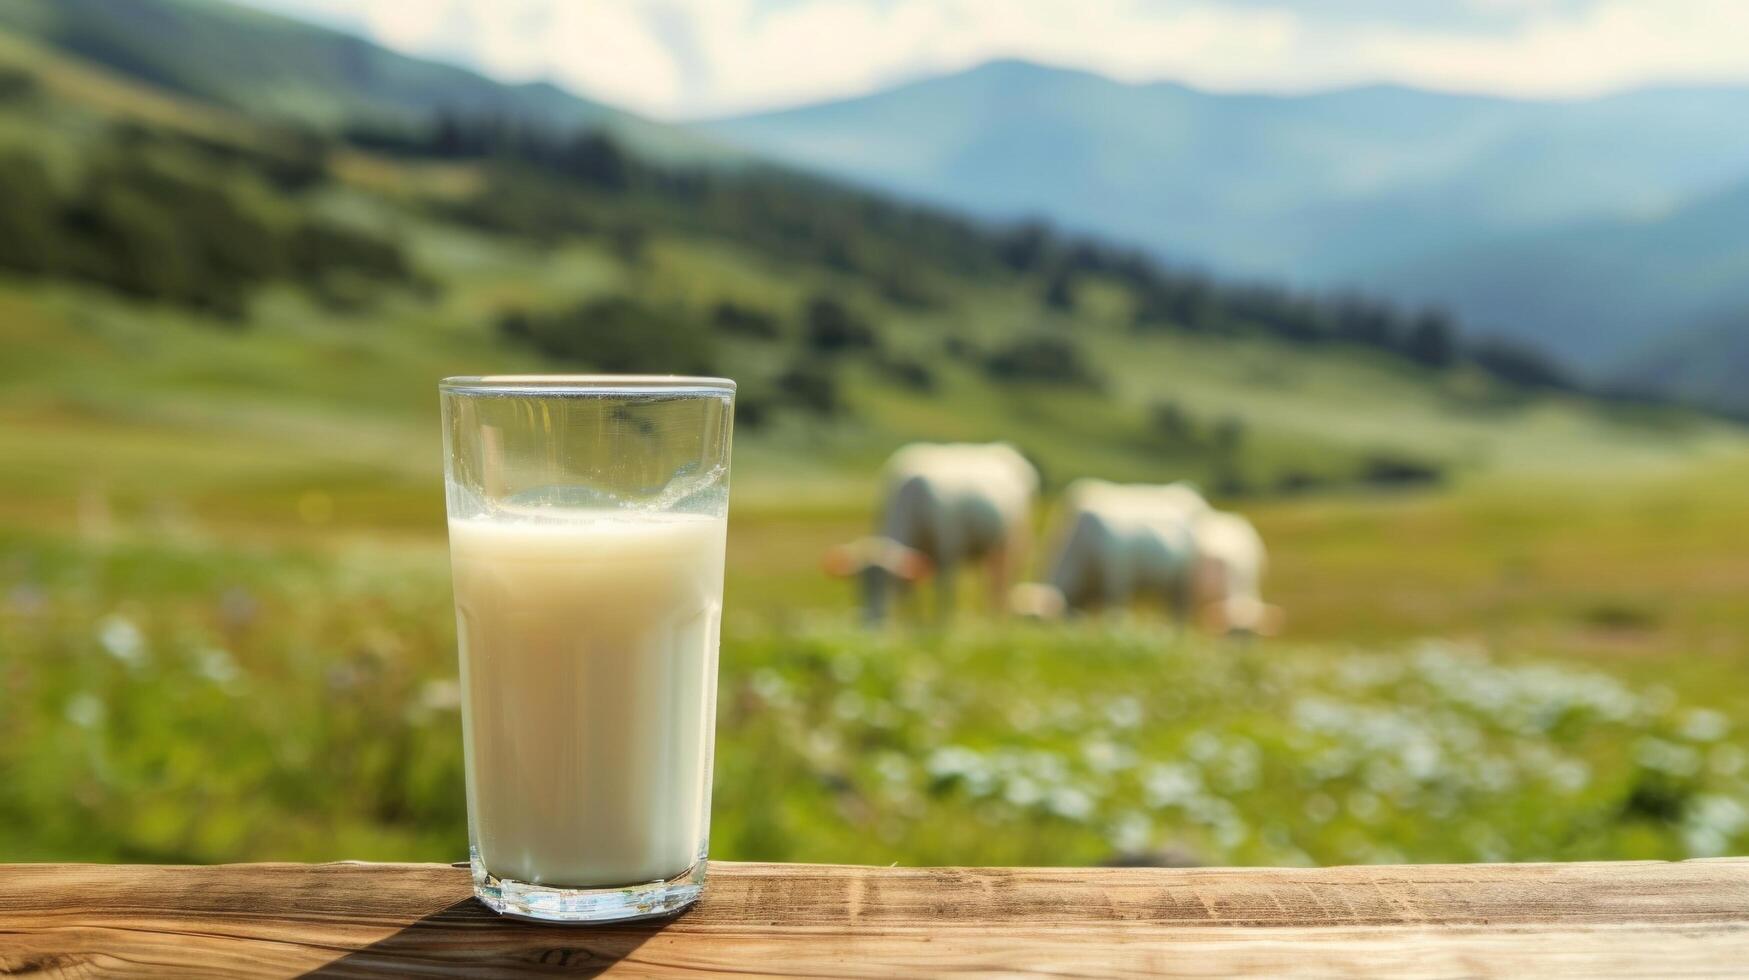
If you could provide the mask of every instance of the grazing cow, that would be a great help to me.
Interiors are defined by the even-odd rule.
[[[1015,591],[1012,602],[1016,610],[1050,617],[1064,612],[1124,607],[1137,596],[1162,597],[1181,621],[1189,617],[1195,552],[1193,530],[1196,520],[1209,506],[1196,490],[1183,482],[1167,485],[1124,485],[1084,478],[1071,485],[1065,494],[1063,519],[1046,585],[1026,585]]]
[[[1262,542],[1248,521],[1238,515],[1214,511],[1190,485],[1121,485],[1087,479],[1072,485],[1066,495],[1063,527],[1046,583],[1017,586],[1010,602],[1017,611],[1047,618],[1068,612],[1123,607],[1138,597],[1162,598],[1181,623],[1189,621],[1193,609],[1206,626],[1225,632],[1268,633],[1278,626],[1281,610],[1261,602],[1259,588],[1265,557]]]
[[[1211,509],[1206,500],[1192,484],[1182,481],[1169,484],[1121,484],[1099,479],[1083,478],[1070,483],[1064,494],[1065,529],[1081,512],[1179,514],[1193,517]]]
[[[1241,515],[1211,510],[1198,519],[1195,529],[1197,555],[1194,587],[1204,625],[1217,631],[1267,635],[1278,632],[1283,615],[1280,608],[1263,602],[1260,593],[1261,579],[1266,565],[1266,553],[1262,540],[1251,523]]]
[[[883,620],[890,593],[934,573],[937,583],[937,614],[945,619],[951,608],[956,570],[967,561],[983,561],[994,603],[999,606],[1014,575],[1025,558],[1030,531],[1030,511],[1039,481],[1036,469],[1011,445],[998,444],[913,444],[900,449],[889,460],[883,472],[884,500],[877,536],[830,550],[824,566],[830,574],[862,579],[865,619],[872,624]]]

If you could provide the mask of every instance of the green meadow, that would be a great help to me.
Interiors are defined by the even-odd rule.
[[[237,311],[131,295],[80,279],[12,272],[0,279],[0,809],[5,860],[460,859],[466,828],[434,385],[444,375],[593,368],[588,346],[557,354],[505,331],[507,313],[547,318],[610,296],[635,300],[691,338],[724,302],[763,312],[773,324],[763,335],[712,327],[711,367],[741,381],[722,659],[713,855],[741,859],[974,864],[1061,864],[1129,860],[1256,864],[1671,857],[1739,852],[1749,846],[1749,507],[1749,440],[1739,428],[1701,416],[1513,385],[1465,363],[1433,368],[1363,343],[1297,342],[1260,330],[1137,329],[1134,284],[1098,270],[1078,276],[1072,306],[1040,304],[1037,275],[914,269],[929,299],[893,295],[868,268],[748,244],[648,201],[588,201],[597,230],[544,236],[456,218],[496,173],[479,161],[426,161],[336,146],[317,185],[289,192],[177,140],[267,140],[246,122],[10,40],[0,49],[41,91],[0,111],[0,143],[41,157],[56,186],[73,187],[111,128],[127,122],[168,140],[151,153],[285,223],[330,214],[403,250],[408,281],[265,278]],[[1040,464],[1050,502],[1070,479],[1195,480],[1258,524],[1273,556],[1265,594],[1288,613],[1284,634],[1246,644],[1179,630],[1153,610],[1061,625],[1006,621],[979,610],[971,581],[951,623],[915,614],[879,632],[858,629],[850,587],[819,572],[825,548],[869,531],[881,460],[909,440],[1011,440]],[[824,295],[876,326],[878,343],[805,355],[809,303]],[[1055,338],[1080,374],[1013,373],[991,354],[1017,333]],[[822,386],[812,406],[792,400],[804,381]],[[870,232],[869,256],[904,250]]]
[[[880,456],[905,437],[997,438],[1020,397],[971,377],[949,380],[928,399],[898,399],[874,382],[854,385],[849,419],[784,421],[739,435],[721,683],[714,851],[724,858],[1043,865],[1125,859],[1267,864],[1679,856],[1728,852],[1747,843],[1743,668],[1749,664],[1749,521],[1738,496],[1749,462],[1736,433],[1703,420],[1619,420],[1591,406],[1540,401],[1465,420],[1386,368],[1255,345],[1237,353],[1161,340],[1158,362],[1198,366],[1184,402],[1252,411],[1254,467],[1320,458],[1314,437],[1351,454],[1386,439],[1463,459],[1458,475],[1436,488],[1260,494],[1226,501],[1255,518],[1273,553],[1267,594],[1289,613],[1284,635],[1246,645],[1177,630],[1155,612],[1066,625],[1002,622],[978,611],[974,581],[950,626],[919,615],[876,634],[855,627],[851,590],[818,571],[824,549],[868,530]],[[1,301],[12,359],[0,414],[4,712],[0,754],[10,859],[221,860],[275,858],[457,859],[465,846],[460,750],[433,381],[448,371],[526,367],[450,309],[392,308],[345,323],[308,314],[296,297],[269,297],[245,334],[77,292],[14,283]],[[1057,484],[1080,472],[1165,479],[1177,471],[1117,439],[1078,438],[1122,405],[1048,389],[1025,396],[1032,423],[1014,429]],[[1280,394],[1253,395],[1237,357],[1296,373],[1304,417]]]

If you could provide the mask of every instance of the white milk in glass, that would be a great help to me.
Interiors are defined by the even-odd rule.
[[[555,510],[539,520],[484,517],[451,521],[449,528],[458,619],[469,814],[481,862],[495,876],[551,886],[593,886],[647,882],[675,876],[695,864],[706,836],[726,521],[695,514]]]

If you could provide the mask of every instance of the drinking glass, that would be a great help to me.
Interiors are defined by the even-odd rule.
[[[471,866],[476,896],[501,914],[544,921],[599,922],[663,916],[696,901],[705,882],[734,387],[725,379],[639,376],[497,376],[448,378],[441,383],[446,489],[458,638]]]

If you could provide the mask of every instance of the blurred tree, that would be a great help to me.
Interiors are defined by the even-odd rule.
[[[1360,462],[1359,477],[1363,482],[1380,486],[1403,486],[1433,484],[1442,481],[1444,477],[1443,468],[1437,464],[1393,451],[1379,451],[1368,455]]]
[[[296,227],[289,244],[294,269],[304,277],[319,277],[335,269],[357,272],[385,280],[407,281],[412,275],[403,253],[398,246],[360,231],[329,222],[306,221]]]
[[[712,313],[712,320],[716,328],[722,332],[760,340],[774,340],[781,337],[782,332],[776,316],[767,311],[732,301],[724,301],[717,304]]]
[[[264,148],[234,146],[213,138],[168,133],[130,122],[108,129],[90,151],[81,180],[60,196],[39,159],[19,152],[0,157],[0,220],[7,233],[0,242],[0,268],[87,280],[135,296],[193,307],[233,319],[245,314],[249,289],[268,280],[291,277],[321,288],[324,297],[355,302],[371,280],[413,281],[412,273],[398,245],[318,219],[288,220],[267,203],[282,185],[302,183],[325,170],[320,142],[289,138]],[[344,285],[322,281],[337,270],[354,277]]]
[[[1246,435],[1246,424],[1241,417],[1229,414],[1223,416],[1214,423],[1209,433],[1209,443],[1214,452],[1220,457],[1228,459],[1236,457],[1241,451]]]
[[[187,248],[178,230],[175,215],[155,197],[122,177],[111,174],[100,177],[71,213],[71,226],[82,234],[84,247],[79,253],[80,273],[136,296],[191,302],[198,297],[200,272],[196,256]]]
[[[1320,488],[1329,482],[1325,476],[1305,470],[1291,467],[1280,472],[1275,483],[1276,490],[1283,495],[1295,495],[1308,492]]]
[[[845,410],[841,390],[836,370],[831,363],[816,357],[804,357],[795,362],[777,378],[777,384],[785,401],[818,415],[835,415]]]
[[[0,211],[0,267],[25,272],[42,272],[57,268],[63,260],[59,208],[55,189],[47,171],[37,159],[19,154],[0,155]]]
[[[1149,430],[1165,445],[1179,447],[1195,445],[1201,440],[1193,415],[1175,401],[1155,402],[1149,409]]]
[[[558,166],[567,174],[600,188],[612,190],[624,190],[630,186],[634,170],[633,164],[616,142],[602,133],[588,131],[573,138],[558,155]]]
[[[1455,332],[1448,316],[1439,310],[1427,310],[1417,317],[1404,343],[1404,353],[1415,362],[1436,369],[1448,367],[1455,362],[1457,354]]]
[[[807,302],[803,315],[805,343],[810,350],[825,355],[832,355],[851,350],[871,349],[877,346],[877,339],[871,326],[834,298],[816,295]]]
[[[906,258],[901,257],[893,263],[893,268],[874,272],[881,297],[896,305],[915,310],[939,307],[942,301],[938,293],[929,287],[927,278],[920,265]]]
[[[976,346],[964,337],[956,335],[948,335],[942,342],[943,353],[947,356],[959,360],[974,360],[978,358],[978,352]]]
[[[1055,249],[1054,235],[1047,225],[1037,222],[1030,222],[1017,225],[998,235],[995,245],[997,254],[1002,263],[1017,271],[1026,271],[1038,268]]]
[[[879,365],[881,372],[887,377],[904,387],[914,391],[926,393],[934,391],[936,386],[936,380],[934,372],[920,360],[900,355],[892,355],[880,360]]]
[[[1062,336],[1034,336],[1020,338],[994,349],[984,357],[983,364],[986,373],[993,379],[1006,382],[1035,382],[1100,387],[1100,380],[1086,360],[1079,347]]]
[[[464,200],[446,205],[443,209],[452,217],[471,225],[493,231],[526,236],[540,243],[551,243],[569,235],[588,235],[599,230],[598,213],[577,192],[549,174],[513,164],[501,162],[485,166],[485,179],[478,193]]]
[[[1471,349],[1470,357],[1480,368],[1499,379],[1522,387],[1563,389],[1572,387],[1571,381],[1561,369],[1542,353],[1528,346],[1502,338],[1494,337],[1482,340]]]
[[[630,297],[616,295],[598,299],[552,315],[534,316],[511,310],[500,316],[497,326],[502,336],[513,341],[525,343],[549,357],[568,362],[581,363],[609,372],[710,374],[715,370],[716,347],[708,329],[697,321],[647,306]]]
[[[1352,293],[1346,293],[1332,301],[1329,318],[1336,338],[1346,342],[1390,349],[1399,342],[1402,331],[1397,312],[1389,306]]]
[[[1066,269],[1060,269],[1051,276],[1046,286],[1043,296],[1043,302],[1047,307],[1061,311],[1071,311],[1076,305],[1073,277],[1072,273]]]
[[[774,414],[773,400],[769,393],[762,390],[750,390],[743,385],[736,393],[734,416],[735,427],[743,429],[759,429],[765,427],[771,420]]]
[[[501,312],[496,323],[496,328],[501,337],[516,343],[532,343],[534,338],[533,320],[526,310],[513,309]]]
[[[649,237],[647,230],[641,225],[626,221],[622,221],[614,226],[609,238],[611,249],[621,262],[629,266],[638,266],[643,264],[647,252]]]
[[[5,66],[0,68],[0,101],[22,100],[35,94],[38,90],[38,81],[34,74],[24,69]]]
[[[439,110],[432,129],[430,144],[432,154],[444,158],[458,158],[471,155],[471,141],[464,122],[453,113],[447,110]]]

